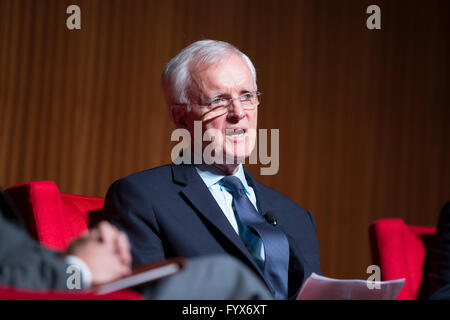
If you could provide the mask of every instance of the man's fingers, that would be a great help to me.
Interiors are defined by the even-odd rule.
[[[105,221],[102,221],[98,226],[98,231],[100,235],[100,241],[107,243],[113,243],[118,235],[118,230],[113,226],[109,223]]]
[[[115,227],[106,221],[99,224],[98,229],[100,235],[101,241],[108,245],[112,246],[115,253],[119,255],[121,262],[128,266],[131,264],[131,259],[130,246],[127,235],[120,231]]]

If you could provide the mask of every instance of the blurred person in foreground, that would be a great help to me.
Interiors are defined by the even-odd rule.
[[[428,253],[427,262],[429,268],[427,273],[428,273],[429,294],[431,295],[428,299],[437,300],[450,300],[450,200],[442,207],[439,218],[435,235]]]
[[[107,222],[101,222],[96,228],[86,232],[72,242],[65,251],[59,252],[47,249],[34,240],[26,233],[24,223],[8,196],[0,190],[0,286],[27,289],[52,290],[68,290],[67,280],[70,275],[67,271],[68,266],[76,266],[80,269],[82,279],[80,289],[88,289],[95,286],[107,283],[130,274],[131,270],[131,259],[129,243],[126,235]],[[238,261],[222,256],[212,256],[199,259],[188,260],[184,269],[176,274],[137,289],[145,298],[154,299],[272,299],[264,284],[243,265]]]

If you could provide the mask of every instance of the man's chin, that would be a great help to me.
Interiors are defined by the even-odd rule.
[[[244,163],[246,158],[249,156],[245,154],[226,154],[224,161],[224,165],[225,164],[233,165],[232,164],[238,165]]]
[[[246,160],[245,159],[249,157],[251,152],[248,150],[253,147],[252,145],[241,143],[236,144],[228,146],[231,148],[224,148],[224,158],[227,164],[231,164],[235,163],[238,164],[242,163]]]

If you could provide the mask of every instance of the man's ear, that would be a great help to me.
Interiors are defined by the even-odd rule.
[[[186,106],[182,106],[176,105],[178,106],[173,106],[171,109],[171,116],[177,128],[183,128],[188,129],[188,126],[185,118],[186,116]]]

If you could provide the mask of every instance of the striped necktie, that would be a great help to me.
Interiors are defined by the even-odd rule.
[[[286,299],[288,294],[288,278],[289,256],[289,244],[286,235],[282,232],[278,226],[274,226],[267,223],[263,216],[257,211],[247,196],[243,185],[239,178],[232,176],[227,176],[222,179],[222,184],[233,193],[233,205],[241,223],[245,225],[256,233],[261,239],[264,245],[265,255],[264,269],[263,273],[265,278],[269,282],[275,293],[275,298],[280,299]],[[243,239],[244,243],[248,245],[245,241],[247,239]]]

